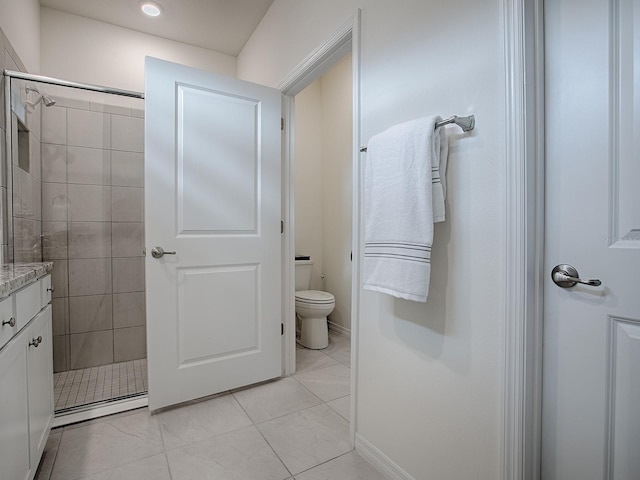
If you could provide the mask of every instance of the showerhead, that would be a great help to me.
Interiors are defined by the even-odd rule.
[[[52,99],[52,98],[45,94],[40,93],[37,87],[26,86],[25,90],[27,94],[33,92],[39,94],[39,98],[35,101],[31,103],[32,102],[26,102],[32,107],[36,107],[41,101],[47,107],[49,107],[56,104],[56,101]]]
[[[56,104],[56,101],[52,99],[52,98],[45,94],[42,94],[41,96],[41,100],[44,104],[47,108]]]

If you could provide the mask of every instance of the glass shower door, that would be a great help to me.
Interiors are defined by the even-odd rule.
[[[13,165],[13,258],[15,262],[53,261],[53,312],[55,407],[58,412],[144,394],[147,389],[146,362],[146,328],[143,243],[144,227],[143,143],[144,105],[141,100],[16,79],[12,79],[15,133],[12,137]],[[26,120],[21,123],[21,109]]]

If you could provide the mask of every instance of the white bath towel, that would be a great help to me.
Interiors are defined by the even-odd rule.
[[[414,301],[426,302],[430,278],[431,249],[433,240],[433,223],[445,221],[445,176],[448,153],[448,145],[445,128],[435,129],[435,124],[442,117],[434,116],[397,125],[371,138],[368,144],[365,171],[365,253],[363,277],[363,288]]]

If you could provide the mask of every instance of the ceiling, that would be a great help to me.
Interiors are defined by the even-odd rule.
[[[152,0],[164,10],[161,16],[152,18],[141,13],[140,8],[141,0],[40,0],[40,5],[142,32],[232,55],[237,56],[271,5],[274,0]]]

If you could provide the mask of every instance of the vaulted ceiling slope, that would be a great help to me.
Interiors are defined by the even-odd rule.
[[[237,56],[271,5],[274,0],[152,0],[162,8],[162,15],[153,18],[143,15],[140,10],[140,5],[145,2],[138,0],[40,0],[40,5],[69,13],[181,42],[231,55]]]

